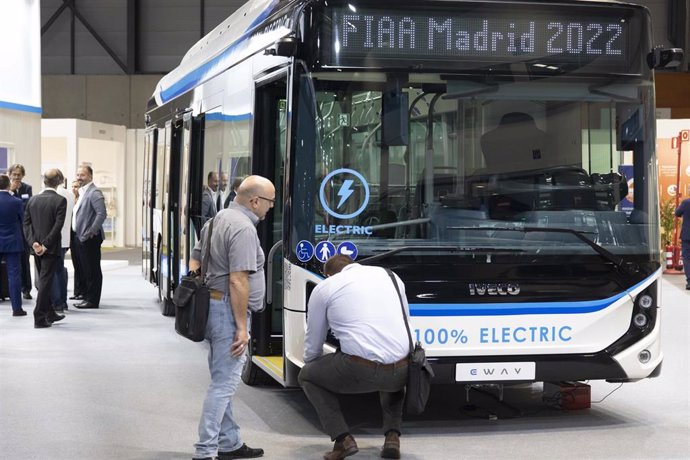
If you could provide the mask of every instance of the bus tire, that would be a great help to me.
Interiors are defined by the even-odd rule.
[[[241,378],[244,383],[249,386],[255,386],[264,384],[268,381],[268,376],[252,361],[251,356],[248,356],[244,364],[241,375]]]
[[[163,316],[174,317],[175,315],[175,306],[173,302],[169,299],[168,298],[164,298],[162,312]]]

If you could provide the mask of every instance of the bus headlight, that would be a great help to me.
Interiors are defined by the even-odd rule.
[[[648,294],[644,294],[639,297],[638,301],[638,305],[642,308],[644,309],[648,309],[652,307],[653,305],[653,297]]]
[[[648,320],[647,316],[641,313],[639,313],[633,316],[633,323],[639,328],[643,328],[647,325],[648,321]]]

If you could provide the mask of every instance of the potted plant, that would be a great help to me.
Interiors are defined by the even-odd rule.
[[[662,232],[661,237],[662,248],[665,248],[673,243],[673,238],[675,214],[675,204],[674,200],[670,198],[662,201],[660,208],[660,224]]]

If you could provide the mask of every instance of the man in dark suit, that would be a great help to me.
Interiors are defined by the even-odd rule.
[[[83,302],[75,304],[75,308],[86,309],[99,308],[102,286],[101,255],[101,245],[104,239],[104,233],[102,225],[106,217],[106,210],[104,197],[101,191],[93,182],[93,169],[87,165],[83,165],[78,168],[77,179],[80,183],[79,196],[73,210],[72,225],[76,238],[83,276],[82,280],[84,285]]]
[[[13,164],[8,170],[8,175],[11,181],[10,188],[10,193],[14,196],[21,199],[24,207],[32,196],[32,186],[22,181],[25,175],[25,169],[23,165],[19,164]],[[25,299],[32,300],[31,291],[32,287],[31,276],[31,270],[29,260],[30,249],[26,245],[20,255],[21,267],[21,290]]]
[[[21,200],[11,195],[9,190],[10,186],[10,178],[5,175],[0,175],[0,260],[4,259],[6,263],[8,279],[9,295],[13,311],[13,316],[25,316],[26,312],[22,309],[21,286],[21,265],[20,258],[24,248],[22,233],[23,207]]]
[[[44,191],[30,199],[27,204],[24,216],[24,234],[26,242],[30,245],[35,256],[35,261],[38,271],[38,293],[34,313],[34,328],[48,328],[54,322],[64,319],[64,315],[56,314],[51,305],[51,290],[53,279],[59,267],[61,251],[61,232],[66,213],[66,199],[57,193],[56,188],[59,184],[62,173],[56,169],[49,169],[44,175]]]
[[[202,219],[201,223],[202,227],[207,221],[215,216],[218,210],[217,209],[216,199],[218,194],[219,181],[217,172],[210,171],[207,176],[207,185],[204,187],[202,195],[202,208],[201,215]]]
[[[241,178],[235,178],[232,184],[231,190],[225,200],[224,204],[224,208],[228,207],[230,202],[232,202],[235,198],[237,194],[237,190],[239,187],[243,179]]]

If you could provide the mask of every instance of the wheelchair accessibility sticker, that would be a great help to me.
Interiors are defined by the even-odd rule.
[[[296,255],[298,259],[302,262],[307,262],[313,257],[314,253],[314,248],[311,242],[303,240],[297,244],[296,249]]]
[[[324,178],[320,186],[319,196],[321,204],[328,214],[339,219],[350,219],[356,217],[366,209],[370,196],[370,192],[368,184],[363,175],[354,170],[345,168],[341,168],[330,173]],[[326,188],[332,182],[336,182],[334,193],[329,193],[333,202],[331,204],[326,196]],[[355,200],[359,200],[359,207],[354,211],[348,214],[343,213],[345,209],[352,209],[356,205]],[[354,193],[360,190],[364,193],[362,197],[362,193]],[[335,208],[330,207],[334,204]],[[343,212],[337,212],[342,209]]]

